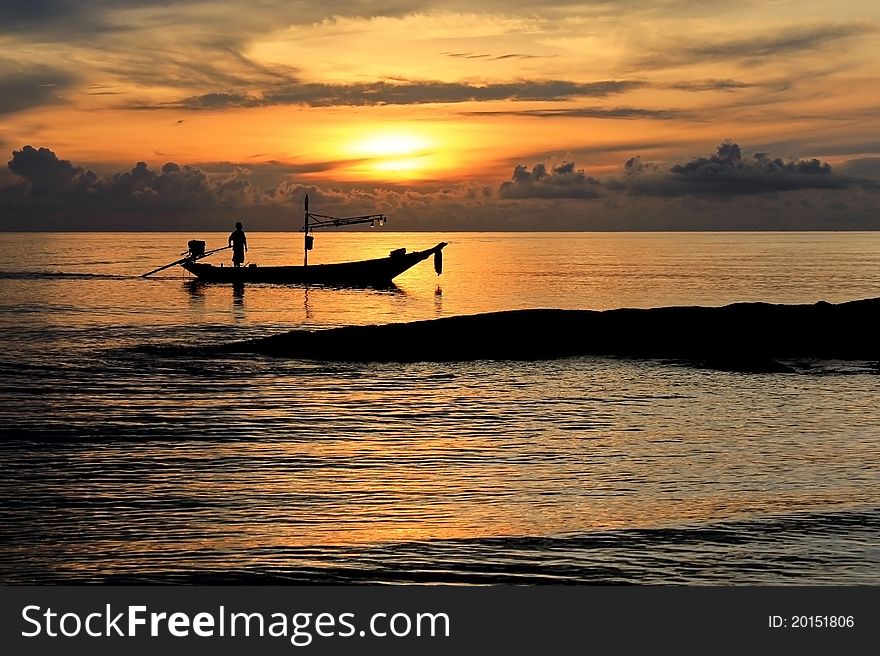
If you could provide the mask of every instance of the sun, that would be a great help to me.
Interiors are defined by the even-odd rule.
[[[469,135],[463,135],[461,123],[425,121],[409,121],[363,122],[353,120],[328,125],[325,132],[313,135],[314,142],[322,144],[321,156],[334,165],[326,171],[317,172],[314,177],[319,178],[332,176],[337,179],[398,183],[433,181],[445,179],[457,171],[461,165],[462,154],[478,142]]]
[[[350,156],[360,161],[360,165],[356,167],[362,174],[369,177],[377,175],[399,178],[417,178],[424,174],[435,164],[436,154],[436,141],[426,135],[408,131],[380,131],[351,141],[348,151]]]
[[[411,156],[426,152],[431,146],[431,140],[422,135],[400,132],[390,132],[371,135],[353,144],[354,153],[371,157],[394,157]]]

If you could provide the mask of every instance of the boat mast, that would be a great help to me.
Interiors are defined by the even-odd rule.
[[[304,235],[304,266],[308,265],[309,235],[309,199],[307,193],[304,200],[304,229],[303,227]]]

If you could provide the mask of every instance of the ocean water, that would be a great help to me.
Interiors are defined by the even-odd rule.
[[[397,233],[379,231],[318,234],[310,263],[384,256],[392,247],[424,248],[446,240],[443,275],[437,278],[429,260],[401,276],[389,291],[247,285],[242,287],[199,284],[176,267],[147,280],[139,274],[177,258],[190,237],[207,238],[209,248],[223,245],[224,234],[83,233],[3,234],[0,248],[0,582],[317,582],[775,584],[879,584],[880,573],[880,376],[875,362],[823,362],[795,374],[743,374],[696,368],[673,362],[581,357],[535,362],[333,363],[242,355],[209,357],[153,347],[213,344],[303,328],[413,320],[516,308],[592,308],[720,305],[735,301],[834,302],[880,296],[880,233],[529,233]],[[249,259],[262,265],[301,261],[301,234],[251,233]]]

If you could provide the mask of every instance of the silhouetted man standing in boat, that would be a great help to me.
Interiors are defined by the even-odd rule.
[[[241,222],[236,222],[234,231],[230,234],[228,241],[228,245],[232,247],[233,253],[232,261],[234,266],[239,268],[244,261],[244,254],[247,250],[247,240]]]

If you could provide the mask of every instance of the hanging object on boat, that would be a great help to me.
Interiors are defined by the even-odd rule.
[[[443,263],[442,249],[434,250],[434,268],[437,275],[442,275]]]

